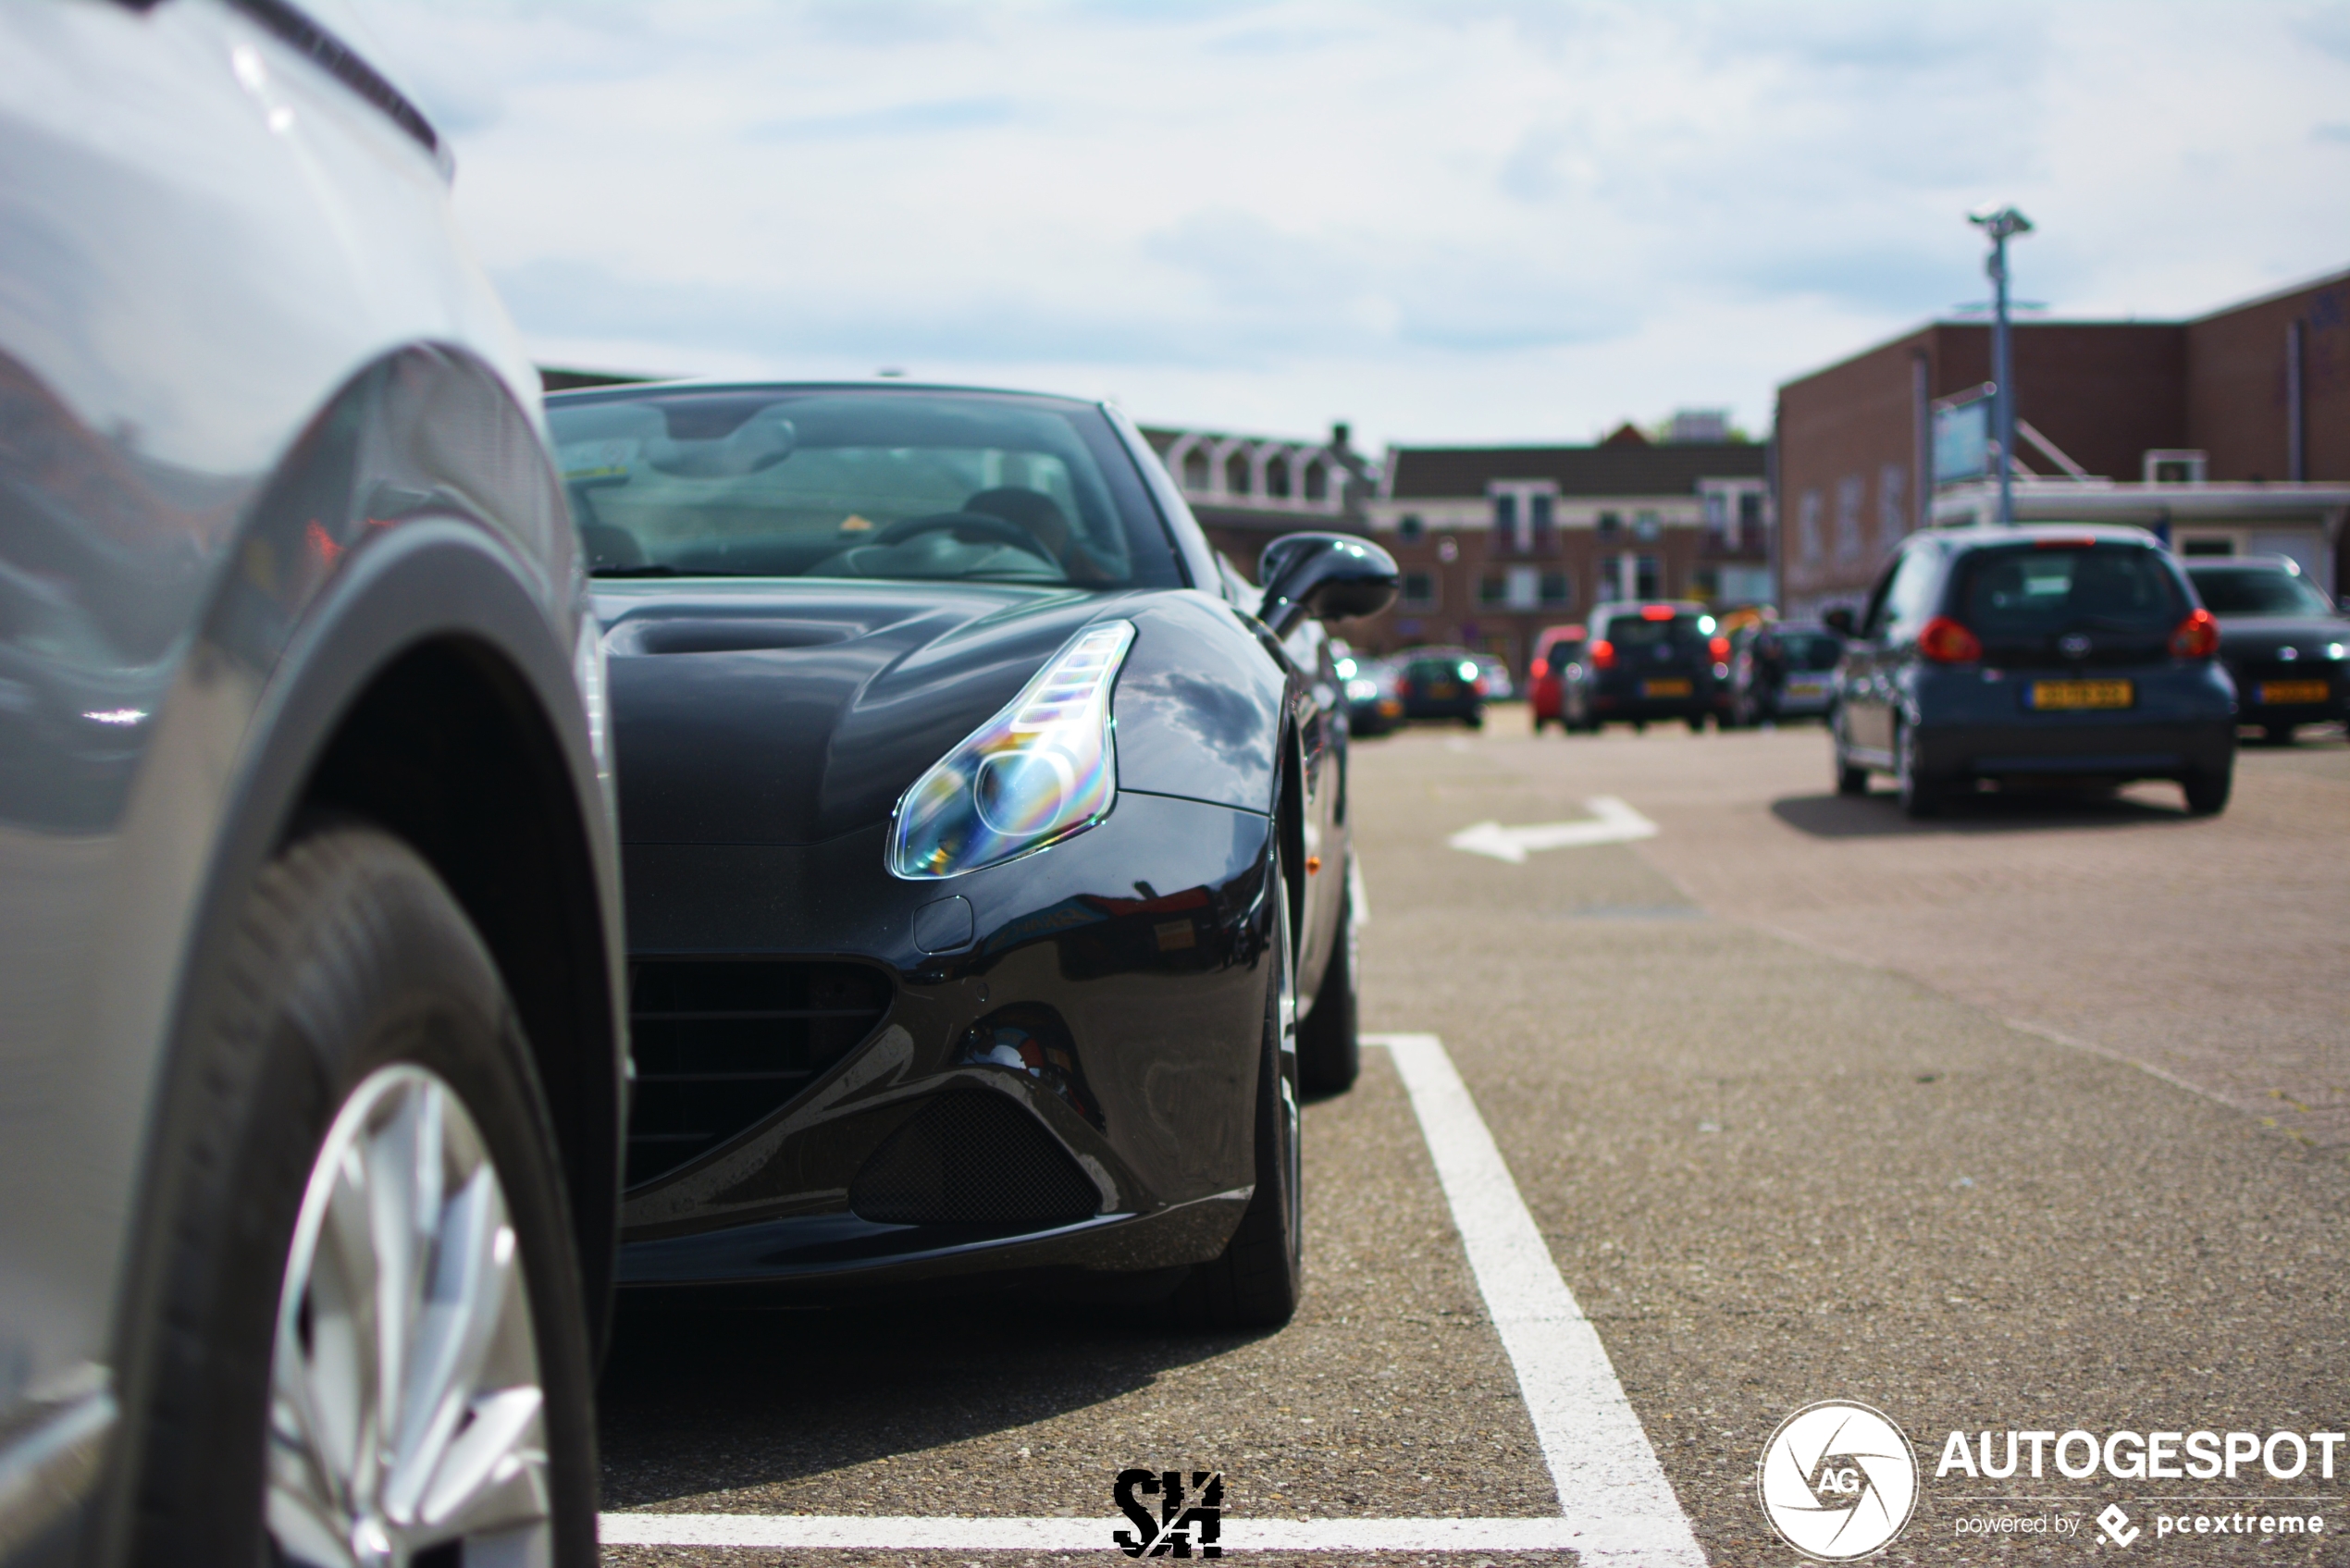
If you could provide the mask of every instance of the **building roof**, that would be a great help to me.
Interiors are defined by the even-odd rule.
[[[1701,479],[1764,477],[1768,450],[1760,443],[1692,442],[1649,445],[1472,448],[1398,448],[1391,451],[1392,499],[1412,500],[1485,496],[1490,484],[1515,480],[1552,480],[1562,495],[1593,497],[1683,496],[1694,494]]]

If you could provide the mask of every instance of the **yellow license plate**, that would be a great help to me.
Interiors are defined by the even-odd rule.
[[[2257,700],[2263,705],[2284,705],[2322,703],[2330,697],[2329,685],[2324,679],[2310,680],[2275,681],[2257,683]]]
[[[2125,709],[2134,704],[2134,682],[2123,680],[2037,681],[2031,685],[2031,706],[2036,710]]]
[[[1643,696],[1649,698],[1678,698],[1689,696],[1692,690],[1692,683],[1686,679],[1654,679],[1642,682]]]
[[[1449,699],[1457,696],[1458,688],[1453,685],[1447,683],[1438,683],[1430,685],[1428,689],[1428,695],[1432,699]]]

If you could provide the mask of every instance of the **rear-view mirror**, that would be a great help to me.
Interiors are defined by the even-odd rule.
[[[1827,610],[1822,616],[1822,624],[1840,636],[1850,638],[1856,635],[1855,622],[1851,610],[1847,607],[1839,606]]]
[[[1342,534],[1304,533],[1280,537],[1267,547],[1259,560],[1258,579],[1263,595],[1258,615],[1277,636],[1284,636],[1306,616],[1330,621],[1373,614],[1390,605],[1398,592],[1401,578],[1396,563],[1385,549],[1365,538]]]

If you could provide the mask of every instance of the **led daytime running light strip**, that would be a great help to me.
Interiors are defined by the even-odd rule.
[[[1060,842],[1100,822],[1108,813],[1117,791],[1109,696],[1135,632],[1132,623],[1120,621],[1088,627],[1055,656],[1006,708],[953,749],[909,789],[895,811],[887,864],[892,874],[906,880],[940,880],[993,866]]]

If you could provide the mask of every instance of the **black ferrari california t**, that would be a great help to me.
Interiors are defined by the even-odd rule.
[[[1366,538],[1302,533],[1268,546],[1254,589],[1224,570],[1140,434],[1113,408],[1052,397],[897,385],[674,385],[607,388],[549,399],[550,430],[592,566],[604,635],[623,836],[637,1075],[624,1215],[623,1285],[642,1295],[802,1302],[1008,1280],[1175,1297],[1196,1321],[1235,1325],[1286,1321],[1300,1282],[1299,1093],[1351,1083],[1356,1049],[1342,689],[1316,622],[1380,609],[1395,591],[1394,562]]]

